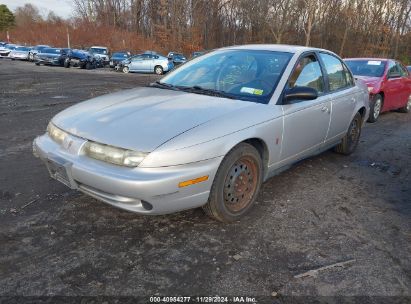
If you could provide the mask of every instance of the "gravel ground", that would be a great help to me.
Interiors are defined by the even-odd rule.
[[[52,116],[71,105],[94,96],[146,84],[157,79],[154,75],[116,73],[105,69],[88,71],[55,67],[37,67],[30,63],[0,60],[0,296],[151,296],[155,295],[176,296],[191,295],[264,296],[262,302],[294,296],[369,296],[386,301],[411,301],[411,115],[391,112],[382,115],[377,123],[365,125],[358,150],[348,158],[329,151],[299,163],[289,170],[267,181],[263,186],[256,206],[242,221],[229,225],[216,222],[207,217],[198,209],[165,216],[141,216],[114,208],[63,186],[50,178],[44,165],[32,155],[31,146],[34,137],[43,133]],[[297,275],[322,267],[319,271],[303,277]]]

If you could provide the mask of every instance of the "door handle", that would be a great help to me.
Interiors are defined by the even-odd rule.
[[[355,98],[351,98],[351,102],[354,103],[356,101]]]
[[[322,113],[323,112],[324,112],[328,111],[328,107],[324,106],[321,108]]]

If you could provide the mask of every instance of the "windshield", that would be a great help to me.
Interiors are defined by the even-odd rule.
[[[120,57],[127,58],[128,56],[128,54],[126,53],[115,53],[111,56],[114,57],[115,57],[122,58]]]
[[[41,50],[41,53],[50,53],[48,54],[53,53],[60,53],[61,50],[60,49],[50,48],[45,48]]]
[[[107,54],[107,50],[103,48],[91,48],[91,51],[95,53],[102,54]]]
[[[220,97],[227,97],[263,103],[267,103],[276,87],[292,55],[291,53],[269,51],[253,50],[222,50],[210,53],[192,60],[169,74],[161,80],[160,85],[164,85],[164,88],[184,90],[189,88],[191,93],[206,94],[221,92]]]
[[[376,60],[346,60],[345,62],[351,70],[355,76],[360,76],[377,77],[381,77],[384,73],[386,61]]]
[[[27,47],[16,47],[17,48],[14,50],[18,51],[28,51],[31,49]]]

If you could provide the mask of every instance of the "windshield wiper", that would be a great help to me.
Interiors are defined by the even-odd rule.
[[[166,83],[161,82],[159,81],[155,81],[155,82],[150,84],[149,87],[153,87],[165,89],[175,90],[179,90],[179,88],[173,85]]]
[[[182,86],[176,87],[179,89],[188,92],[202,94],[213,96],[222,97],[232,99],[236,99],[238,98],[234,95],[223,91],[205,88],[196,85],[192,87],[186,87]]]

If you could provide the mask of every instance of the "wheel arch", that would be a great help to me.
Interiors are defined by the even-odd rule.
[[[268,147],[266,143],[263,139],[255,137],[254,137],[241,141],[243,142],[240,142],[231,149],[233,149],[238,145],[241,143],[246,143],[252,145],[259,153],[262,161],[263,167],[263,176],[265,177],[267,172],[269,159],[269,151]]]

